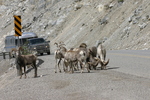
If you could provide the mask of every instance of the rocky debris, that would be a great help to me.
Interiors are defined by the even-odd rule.
[[[149,14],[149,5],[150,1],[146,0],[145,1],[139,0],[140,1],[118,0],[119,1],[106,0],[102,1],[98,0],[11,0],[13,1],[7,0],[3,0],[0,7],[0,18],[1,16],[0,22],[1,28],[0,32],[1,32],[0,36],[5,37],[6,35],[10,35],[14,34],[13,25],[13,15],[22,15],[22,32],[28,31],[35,32],[39,37],[43,37],[46,39],[51,41],[51,44],[58,41],[62,40],[70,46],[76,46],[82,42],[86,42],[90,46],[95,44],[96,40],[102,39],[107,36],[105,43],[109,48],[114,49],[119,49],[126,48],[130,43],[130,49],[132,49],[132,45],[136,45],[136,42],[134,42],[132,44],[129,42],[134,40],[131,39],[135,38],[135,41],[139,38],[143,38],[140,34],[146,33],[147,35],[150,30],[148,28],[150,19]],[[4,39],[1,39],[0,46],[4,47]],[[149,48],[150,44],[145,42],[144,48]],[[124,45],[120,44],[124,42]],[[53,44],[51,48],[53,49]],[[136,49],[141,48],[137,47]],[[80,37],[84,36],[84,38]]]
[[[143,29],[148,25],[146,23],[141,23],[143,24],[138,24],[139,27],[141,31]]]
[[[74,9],[76,11],[80,9],[82,9],[80,8],[84,5],[80,4],[75,4]]]
[[[74,2],[79,2],[83,0],[81,0],[74,0]]]
[[[104,18],[99,20],[100,25],[106,25],[108,22],[108,17],[104,17]]]

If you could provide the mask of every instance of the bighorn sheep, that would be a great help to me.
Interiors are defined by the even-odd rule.
[[[60,73],[61,71],[61,70],[59,66],[60,63],[63,58],[64,60],[63,65],[64,71],[68,70],[68,65],[70,68],[72,74],[74,71],[74,66],[78,64],[78,62],[80,62],[81,68],[81,73],[82,73],[84,68],[87,67],[88,72],[90,72],[89,67],[88,69],[87,58],[88,57],[87,53],[88,55],[86,47],[88,46],[84,43],[83,43],[79,46],[80,47],[75,49],[71,48],[71,49],[67,51],[67,49],[61,45],[65,45],[63,43],[59,44],[61,43],[55,43],[55,44],[57,47],[58,48],[55,52],[56,65],[55,66],[55,74],[57,71],[57,66],[58,66]],[[57,60],[57,59],[59,59],[58,63]]]
[[[81,72],[82,73],[84,68],[87,67],[88,72],[90,72],[89,68],[88,67],[86,59],[87,61],[87,52],[84,50],[82,50],[74,51],[71,50],[66,52],[64,57],[65,59],[66,61],[67,59],[67,63],[68,61],[70,66],[71,72],[72,74],[74,72],[73,67],[73,63],[77,61],[79,61],[80,65],[82,65]]]
[[[81,66],[81,73],[82,73],[84,68],[86,67],[88,71],[89,72],[90,72],[89,67],[87,63],[87,61],[88,53],[86,47],[88,46],[84,43],[83,43],[78,47],[80,48],[72,49],[70,50],[65,53],[64,57],[65,59],[69,64],[71,71],[72,74],[74,71],[73,69],[75,68],[73,67],[75,64],[75,62],[77,66],[77,62],[79,62]]]
[[[67,50],[65,47],[62,46],[66,44],[62,43],[64,42],[60,42],[59,44],[55,42],[54,45],[58,46],[57,47],[57,49],[54,53],[56,63],[55,68],[55,73],[57,73],[57,66],[59,70],[60,73],[61,71],[60,66],[59,66],[61,61],[64,57],[64,55]],[[58,59],[58,63],[57,61]],[[64,69],[65,71],[65,68]]]
[[[97,54],[100,60],[101,60],[100,65],[101,63],[101,67],[102,71],[104,68],[105,70],[107,65],[109,62],[109,58],[108,61],[105,62],[106,55],[106,51],[105,47],[101,44],[99,44],[97,48]]]
[[[26,65],[30,65],[35,68],[34,78],[35,77],[37,77],[37,68],[36,63],[37,57],[36,56],[32,54],[26,55],[21,55],[21,49],[22,49],[20,46],[16,53],[16,63],[18,66],[18,68],[16,69],[20,70],[21,74],[20,79],[22,78],[22,67],[24,67],[24,71],[25,77],[26,79]]]

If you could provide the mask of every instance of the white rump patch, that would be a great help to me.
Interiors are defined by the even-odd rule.
[[[82,51],[80,51],[79,54],[82,55],[85,53]]]

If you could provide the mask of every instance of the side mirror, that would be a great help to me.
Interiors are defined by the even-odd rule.
[[[49,41],[45,41],[49,43],[51,42]]]

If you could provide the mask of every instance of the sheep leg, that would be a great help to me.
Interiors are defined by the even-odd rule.
[[[64,60],[63,64],[63,68],[64,72],[67,72],[68,70],[68,62]]]
[[[83,66],[83,64],[80,60],[79,63],[80,61],[81,73],[83,73],[83,70],[85,66]]]
[[[26,79],[26,66],[24,66],[24,73]]]
[[[63,61],[63,67],[64,73],[66,71],[65,66],[65,61]]]
[[[19,64],[20,69],[19,67],[20,71],[20,75],[21,73],[20,80],[22,77],[22,68]]]
[[[86,63],[88,73],[90,73],[90,68],[88,67],[90,67],[88,63]]]
[[[73,63],[75,71],[78,71],[79,70],[78,63],[79,62],[74,62],[74,65]]]
[[[73,73],[74,73],[72,61],[70,63],[70,72]]]
[[[34,77],[37,77],[37,68],[36,63],[34,63],[35,73],[34,72]]]
[[[60,74],[61,72],[61,70],[59,64],[60,66],[61,59],[59,59],[58,63],[58,67]]]
[[[70,70],[69,68],[69,73],[73,73],[72,61],[70,61],[69,64]]]
[[[55,71],[56,74],[57,72],[57,58],[56,60]]]
[[[82,67],[81,72],[82,74],[85,67],[85,63],[82,63]]]

